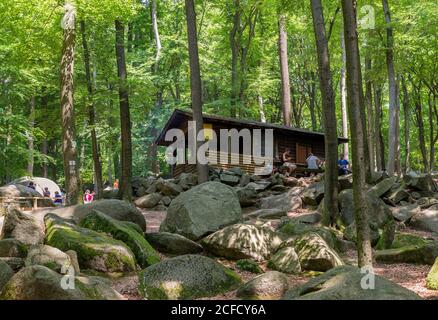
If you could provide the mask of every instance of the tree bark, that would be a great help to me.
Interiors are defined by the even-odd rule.
[[[239,47],[239,43],[236,37],[240,27],[241,18],[240,17],[240,0],[233,0],[234,13],[233,18],[233,27],[230,33],[231,60],[231,107],[230,114],[232,118],[236,118],[237,114],[237,98],[239,90],[238,73],[238,61]]]
[[[399,120],[397,117],[397,95],[393,54],[393,33],[391,23],[390,11],[387,0],[382,0],[383,8],[385,17],[387,38],[386,51],[386,60],[389,85],[389,118],[388,143],[388,160],[386,168],[389,175],[393,175],[395,173],[397,145],[397,123]]]
[[[352,161],[353,167],[353,195],[357,233],[358,263],[360,267],[372,265],[372,255],[369,228],[365,188],[365,178],[366,173],[364,168],[365,154],[364,132],[361,108],[363,107],[361,101],[361,78],[357,29],[356,12],[356,1],[346,0],[342,0],[346,54],[348,105],[349,120],[352,140],[352,151],[353,157]]]
[[[257,97],[259,109],[260,121],[264,123],[266,122],[266,118],[264,108],[264,101],[262,96],[260,95],[257,96]]]
[[[154,69],[156,74],[158,71],[158,63],[160,58],[161,52],[161,47],[162,49],[161,43],[158,26],[157,17],[157,9],[156,0],[152,0],[151,5],[151,15],[153,30],[156,47],[156,53]]]
[[[72,2],[66,1],[64,7],[65,12],[63,20],[63,40],[61,62],[61,103],[62,147],[66,194],[66,205],[73,205],[78,204],[80,189],[79,166],[77,156],[75,130],[73,86],[74,64],[75,42],[76,33],[75,26],[76,11]]]
[[[365,67],[366,71],[365,74],[366,78],[365,95],[365,100],[367,112],[367,136],[369,159],[371,173],[375,171],[375,159],[374,136],[373,105],[372,88],[372,84],[371,80],[370,75],[372,64],[371,58],[368,55],[365,59]]]
[[[341,37],[342,59],[342,64],[340,78],[340,86],[341,102],[342,124],[342,131],[343,137],[348,138],[349,135],[348,132],[347,105],[347,99],[346,76],[346,58],[345,47],[344,32],[345,31],[341,30]],[[345,143],[343,146],[343,151],[345,159],[349,159],[349,143]]]
[[[325,131],[325,148],[326,162],[324,180],[324,206],[323,223],[326,225],[335,225],[338,214],[338,168],[337,164],[338,154],[338,146],[336,109],[332,84],[329,50],[326,35],[323,11],[321,0],[311,0],[311,5],[315,38],[317,50],[320,87],[321,93],[323,112],[323,120]]]
[[[375,110],[375,131],[376,129],[375,135],[376,157],[376,168],[378,172],[384,170],[386,165],[385,160],[385,149],[383,136],[381,128],[382,120],[381,96],[381,86],[373,85],[374,92]]]
[[[131,130],[131,125],[129,105],[129,100],[127,84],[127,78],[125,54],[124,41],[124,27],[122,22],[118,20],[115,21],[116,39],[116,50],[117,66],[119,81],[119,94],[120,110],[121,132],[121,180],[119,188],[118,197],[127,201],[131,201],[132,195],[132,188],[131,184],[132,176],[132,153]]]
[[[194,4],[194,0],[185,0],[185,5],[187,25],[188,46],[190,69],[190,81],[193,117],[196,124],[196,136],[198,136],[198,132],[203,129],[202,100],[202,93],[199,60],[198,49],[196,23],[196,16]],[[208,171],[208,165],[197,162],[198,181],[201,183],[208,181],[209,176]],[[202,142],[197,141],[196,146],[196,154]]]
[[[96,193],[98,199],[101,199],[103,195],[102,168],[100,157],[96,132],[94,97],[94,88],[91,76],[90,65],[90,54],[87,41],[86,34],[86,25],[84,20],[80,20],[80,25],[84,55],[84,63],[86,80],[87,84],[88,98],[88,113],[89,119],[88,124],[90,128],[91,142],[94,173],[94,177]]]
[[[31,132],[29,132],[28,141],[29,156],[27,168],[28,175],[33,178],[34,164],[34,141],[33,132],[35,124],[35,96],[32,96],[30,100],[30,107],[29,122],[31,130]]]
[[[410,110],[409,112],[410,107],[410,103],[405,77],[402,77],[401,82],[402,80],[403,100],[403,104],[404,126],[404,144],[405,154],[404,163],[403,168],[404,166],[404,172],[407,173],[410,171],[410,117]]]
[[[287,33],[285,27],[285,18],[284,14],[281,14],[278,21],[279,29],[279,35],[278,46],[280,63],[281,81],[281,91],[282,93],[281,98],[283,117],[283,122],[285,126],[290,126],[290,119],[291,105],[289,73],[288,61],[287,46]]]

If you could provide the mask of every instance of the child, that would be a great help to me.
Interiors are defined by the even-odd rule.
[[[55,191],[54,200],[54,204],[58,206],[62,205],[62,195],[57,191]]]
[[[87,189],[84,195],[84,204],[91,203],[93,200],[93,194],[90,193],[90,190]]]

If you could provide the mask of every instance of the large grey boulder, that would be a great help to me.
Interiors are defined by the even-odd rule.
[[[30,248],[29,253],[25,261],[25,266],[40,265],[45,266],[59,273],[62,271],[65,272],[67,271],[69,267],[72,267],[70,256],[58,249],[47,245],[38,245]]]
[[[160,226],[160,231],[180,234],[192,240],[197,240],[226,226],[237,222],[242,218],[241,209],[237,195],[233,188],[218,182],[206,182],[182,193],[173,200],[168,209],[166,217]]]
[[[240,279],[234,272],[211,259],[207,257],[198,255],[184,255],[169,259],[144,269],[139,275],[139,292],[142,297],[149,300],[176,299],[191,299],[214,296],[234,289],[238,287],[240,283]]]
[[[239,288],[236,293],[237,297],[247,300],[276,300],[282,297],[288,288],[288,284],[287,277],[280,272],[274,271],[270,271],[258,276],[257,276],[250,280]]]
[[[6,239],[0,240],[0,257],[12,257],[25,258],[27,255],[28,251],[28,247],[20,241],[15,239],[9,238],[10,239]]]
[[[141,197],[146,194],[146,190],[156,181],[156,178],[151,176],[147,177],[140,177],[136,176],[132,178],[131,184],[133,192],[133,196],[134,195],[138,197]]]
[[[286,273],[292,274],[296,274],[301,272],[301,267],[299,258],[295,250],[292,246],[287,246],[278,250],[271,258],[268,262],[268,267],[275,270]]]
[[[14,274],[14,273],[10,266],[5,262],[1,260],[0,261],[0,294],[3,288],[9,280]]]
[[[398,221],[402,222],[406,222],[414,216],[420,213],[421,209],[418,205],[414,203],[415,204],[411,204],[395,207],[390,207],[391,212],[393,217]]]
[[[146,239],[154,248],[160,252],[178,255],[189,254],[194,254],[199,253],[203,251],[203,247],[199,244],[181,235],[165,232],[159,232],[155,233],[144,233]]]
[[[184,172],[178,177],[179,179],[178,185],[181,186],[184,191],[185,191],[197,185],[198,183],[197,175],[190,173],[184,173]]]
[[[432,241],[424,244],[415,245],[411,245],[399,248],[394,249],[380,250],[376,251],[374,257],[377,262],[388,263],[408,263],[427,264],[431,265],[434,264],[435,260],[438,256],[438,241]]]
[[[4,220],[2,229],[0,233],[0,239],[12,238],[20,241],[26,245],[30,245],[39,244],[43,242],[44,238],[44,227],[41,221],[40,221],[30,214],[25,213],[18,210],[14,208],[9,208],[5,217]]]
[[[164,196],[169,196],[174,197],[178,195],[182,192],[184,191],[183,188],[175,183],[165,180],[158,180],[156,184],[156,186],[157,190],[161,192]]]
[[[312,279],[308,282],[287,291],[282,299],[287,300],[417,300],[421,299],[417,294],[405,288],[382,277],[375,275],[374,288],[364,287],[363,284],[367,285],[368,281],[364,281],[365,272],[363,274],[359,268],[351,266],[340,266]]]
[[[24,258],[14,257],[0,257],[0,261],[4,262],[5,263],[15,272],[16,272],[22,268],[23,267],[24,267],[25,262]]]
[[[375,195],[379,193],[368,192],[366,195],[366,200],[369,217],[371,222],[375,223],[376,225],[380,227],[386,224],[388,220],[392,218],[391,212],[389,208],[384,202],[384,201]],[[340,217],[344,225],[347,226],[351,224],[355,219],[354,209],[353,194],[353,189],[347,189],[340,192],[338,197],[340,212]]]
[[[74,250],[77,254],[79,263],[81,269],[90,269],[102,272],[129,272],[136,270],[136,262],[134,254],[124,242],[120,241],[101,233],[88,229],[79,227],[73,224],[67,222],[63,222],[53,214],[45,216],[46,226],[46,234],[45,243],[62,251]]]
[[[139,198],[134,202],[137,207],[144,208],[152,208],[156,206],[162,199],[164,197],[160,194],[158,193],[152,193],[143,196]]]
[[[251,218],[268,219],[275,219],[279,218],[284,217],[286,216],[287,212],[283,210],[273,208],[275,209],[260,209],[252,212],[247,215],[247,217]]]
[[[278,195],[271,196],[261,199],[260,204],[260,209],[279,209],[284,211],[289,212],[293,211],[302,207],[301,193],[304,189],[300,187],[296,187],[291,189],[286,193]]]
[[[72,276],[68,279],[63,276],[44,266],[34,265],[22,269],[17,273],[8,281],[0,295],[0,300],[121,300],[123,297],[102,280],[97,277],[76,277]]]
[[[282,241],[280,237],[274,232],[268,228],[249,224],[235,224],[220,230],[208,236],[202,240],[202,244],[205,249],[215,255],[225,257],[231,259],[243,259],[250,258],[259,261],[267,260],[271,255],[278,248]]]
[[[433,180],[431,176],[426,174],[420,174],[410,173],[406,175],[403,178],[406,184],[406,186],[416,190],[430,192],[438,192],[438,188],[436,184]]]
[[[410,225],[419,229],[420,229],[433,232],[438,232],[438,207],[437,209],[431,208],[424,210],[416,214],[411,218]]]
[[[324,182],[316,182],[307,187],[306,189],[303,193],[302,196],[303,202],[308,205],[314,206],[318,206],[324,196]]]
[[[222,173],[220,176],[220,181],[225,184],[232,186],[234,186],[238,185],[240,181],[240,177],[238,175],[232,174]]]
[[[86,216],[94,210],[98,210],[115,219],[121,221],[129,221],[137,224],[144,232],[146,229],[146,222],[142,213],[131,204],[124,201],[114,199],[102,200],[94,201],[90,204],[83,204],[61,208],[53,209],[45,213],[53,213],[60,217],[67,219],[72,219],[78,223]]]
[[[397,177],[392,177],[384,179],[369,189],[368,193],[373,195],[373,196],[378,198],[382,196],[396,185],[397,181]]]
[[[236,192],[238,196],[241,207],[247,207],[255,205],[257,200],[257,192],[254,188],[250,186],[245,186],[247,187],[238,187],[236,188]]]
[[[293,246],[299,257],[302,270],[321,271],[326,271],[330,269],[344,264],[342,260],[334,249],[332,249],[320,235],[316,233],[307,233],[295,239]]]

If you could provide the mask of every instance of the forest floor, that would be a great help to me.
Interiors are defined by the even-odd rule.
[[[394,282],[410,290],[415,292],[424,299],[433,300],[438,300],[438,292],[426,289],[426,277],[431,267],[428,265],[421,265],[401,263],[397,264],[390,264],[374,263],[374,270],[376,274]],[[137,275],[130,275],[113,281],[113,287],[127,299],[134,300],[141,299],[137,291],[138,283],[138,279]],[[150,211],[142,210],[147,222],[147,232],[158,232],[160,223],[165,219],[166,211]],[[215,260],[239,274],[243,282],[246,282],[255,276],[253,273],[242,271],[236,268],[234,261],[219,258],[211,256]],[[307,282],[313,275],[304,273],[299,275],[287,275],[290,288],[292,288]],[[350,250],[341,255],[345,262],[353,265],[357,263],[356,250]],[[236,290],[214,297],[204,298],[202,299],[217,300],[229,300],[240,299],[236,297]],[[407,228],[402,231],[424,236],[432,237],[431,233],[416,230]],[[289,216],[295,216],[309,213],[307,209],[302,209],[298,212],[289,213]],[[244,215],[252,211],[256,210],[256,208],[246,208],[243,212]],[[269,270],[264,262],[259,265],[265,271]],[[164,260],[170,256],[161,255]],[[278,220],[272,220],[274,226]]]

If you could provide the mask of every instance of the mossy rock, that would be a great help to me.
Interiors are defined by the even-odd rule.
[[[236,273],[213,260],[205,256],[188,254],[162,261],[147,268],[139,274],[139,293],[143,298],[151,300],[159,300],[168,299],[172,300],[179,299],[191,299],[214,296],[237,288],[240,284],[240,278]]]
[[[413,245],[421,246],[429,242],[429,241],[419,236],[407,233],[396,233],[393,241],[392,246],[393,249],[400,248]]]
[[[128,246],[122,242],[106,235],[95,231],[52,219],[45,220],[47,225],[45,242],[49,245],[57,248],[62,251],[73,250],[77,253],[79,264],[82,269],[92,269],[103,272],[127,272],[134,271],[136,267],[135,259],[134,255]]]
[[[243,271],[247,271],[252,273],[259,274],[263,273],[263,271],[258,264],[258,263],[252,260],[248,259],[241,259],[237,261],[236,262],[236,268]]]
[[[434,264],[435,260],[438,256],[438,241],[432,241],[422,245],[411,245],[395,249],[379,250],[375,252],[375,259],[377,262],[388,263],[408,263],[427,264],[431,265]]]
[[[428,275],[426,281],[426,287],[432,290],[438,290],[438,258],[437,258]]]
[[[9,280],[14,274],[14,273],[10,266],[5,262],[1,260],[0,261],[0,292],[1,292],[3,288]]]
[[[20,241],[15,239],[9,238],[10,239],[6,239],[0,240],[0,257],[10,257],[25,258],[27,255],[28,251],[28,247]]]
[[[287,277],[283,274],[279,272],[275,271],[269,271],[250,280],[239,288],[236,294],[239,298],[243,299],[256,300],[275,300],[281,298],[288,288],[288,281]]]
[[[301,272],[301,267],[298,255],[297,254],[293,247],[289,246],[280,249],[274,254],[268,262],[268,267],[275,270],[286,273],[296,274]]]
[[[96,210],[92,210],[84,219],[82,219],[79,225],[86,228],[99,232],[104,232],[112,235],[112,237],[125,243],[133,252],[140,266],[144,268],[160,261],[160,258],[158,254],[147,241],[142,234],[137,231],[137,228],[132,227],[131,224],[127,224],[116,220]]]

